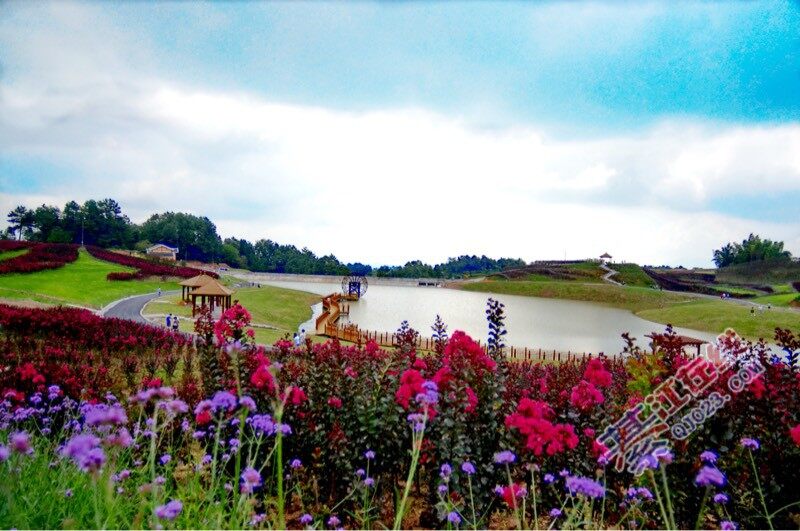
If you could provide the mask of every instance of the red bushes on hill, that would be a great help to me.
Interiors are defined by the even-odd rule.
[[[135,274],[135,278],[143,278],[149,276],[174,276],[184,278],[190,278],[198,275],[204,273],[215,278],[219,278],[217,274],[193,268],[176,266],[154,262],[149,260],[110,251],[94,246],[86,246],[87,251],[94,257],[102,260],[137,269],[138,270]],[[110,280],[131,280],[128,276],[121,277],[113,272],[106,277]]]
[[[0,274],[13,273],[28,273],[51,269],[56,269],[76,260],[78,256],[78,245],[68,244],[52,244],[25,242],[0,242],[0,251],[7,251],[28,249],[28,252],[16,257],[0,261]]]

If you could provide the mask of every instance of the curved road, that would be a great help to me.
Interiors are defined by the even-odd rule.
[[[101,314],[105,317],[112,317],[124,319],[142,323],[148,323],[148,321],[141,316],[141,311],[148,302],[160,296],[156,292],[135,296],[119,300],[112,303],[101,310]],[[161,296],[165,295],[176,294],[176,290],[171,291],[166,291],[162,292]]]

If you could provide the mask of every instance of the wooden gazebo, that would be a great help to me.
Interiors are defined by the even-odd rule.
[[[200,275],[178,282],[182,289],[182,300],[189,303],[191,292],[195,289],[204,285],[214,279],[210,276],[202,272]]]
[[[195,315],[197,308],[197,301],[200,297],[200,306],[208,305],[212,311],[219,306],[224,311],[230,308],[232,304],[232,295],[234,291],[224,286],[215,279],[212,278],[203,285],[198,287],[191,291],[189,295],[192,301],[192,315]]]
[[[679,343],[682,350],[686,347],[692,347],[697,349],[697,355],[701,356],[701,346],[709,341],[707,341],[683,335],[677,335],[676,339]],[[652,346],[654,353],[658,345],[658,339],[656,334],[646,334],[645,337],[652,339]]]

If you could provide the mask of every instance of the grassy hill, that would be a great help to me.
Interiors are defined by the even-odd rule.
[[[102,261],[92,257],[85,251],[80,251],[77,260],[60,268],[32,273],[15,273],[0,276],[0,298],[17,299],[28,299],[41,302],[61,304],[74,304],[94,308],[100,308],[113,301],[128,296],[156,291],[159,286],[164,290],[178,288],[174,281],[163,282],[156,280],[108,281],[105,276],[111,272],[135,271],[133,269]]]
[[[768,260],[728,266],[717,270],[716,277],[717,282],[737,284],[785,284],[800,280],[800,262],[794,262],[786,260]]]

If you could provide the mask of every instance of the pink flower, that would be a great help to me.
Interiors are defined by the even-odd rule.
[[[591,383],[583,379],[579,384],[573,387],[570,397],[571,403],[580,410],[585,412],[590,410],[596,405],[604,403],[604,398],[601,392]]]

